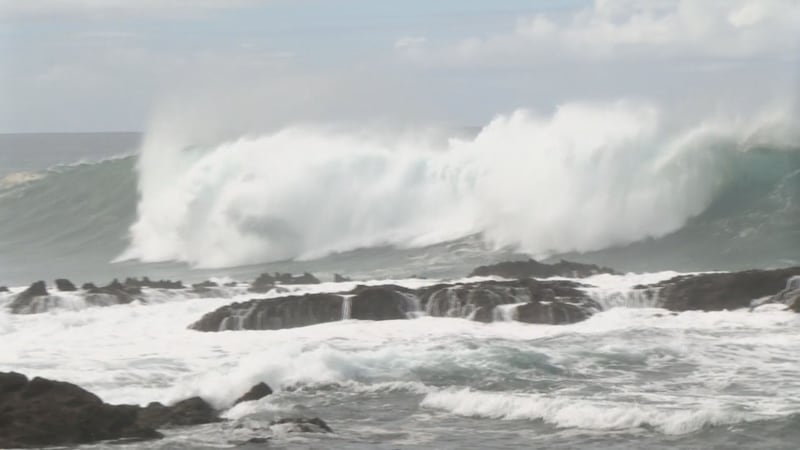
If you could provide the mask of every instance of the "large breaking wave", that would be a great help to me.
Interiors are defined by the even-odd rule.
[[[117,260],[182,261],[198,267],[222,267],[277,260],[315,258],[329,253],[382,245],[412,248],[479,234],[494,248],[509,248],[538,256],[574,251],[583,252],[617,246],[673,232],[706,209],[741,173],[742,161],[764,148],[791,156],[779,178],[798,170],[797,133],[788,114],[765,115],[747,119],[713,119],[682,128],[668,123],[654,106],[632,102],[607,104],[566,103],[548,117],[522,110],[494,119],[473,137],[450,138],[444,142],[317,127],[291,127],[266,135],[244,137],[215,146],[192,147],[170,144],[172,136],[154,133],[146,138],[138,163],[140,199],[137,218],[130,230],[131,243]]]

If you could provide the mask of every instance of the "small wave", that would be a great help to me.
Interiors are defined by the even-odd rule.
[[[460,416],[513,420],[540,420],[558,427],[600,430],[625,430],[639,428],[653,428],[662,433],[675,435],[694,432],[708,426],[724,425],[763,418],[744,414],[711,402],[703,405],[662,407],[638,404],[626,404],[562,397],[505,393],[481,392],[464,389],[429,393],[422,402],[423,407],[447,411]]]

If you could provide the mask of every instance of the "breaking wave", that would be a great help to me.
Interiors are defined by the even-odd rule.
[[[182,261],[197,267],[219,267],[293,259],[311,259],[335,252],[376,246],[417,247],[479,234],[494,248],[507,248],[538,256],[574,251],[586,252],[661,236],[679,229],[691,218],[705,211],[717,196],[740,175],[741,162],[765,147],[789,156],[799,169],[796,147],[797,129],[791,129],[788,115],[763,116],[750,120],[710,120],[682,129],[667,126],[656,107],[629,102],[607,104],[565,104],[548,117],[522,110],[495,118],[472,138],[452,138],[443,143],[307,127],[290,127],[268,135],[242,138],[215,146],[185,148],[156,132],[146,138],[138,164],[140,198],[137,218],[130,230],[131,243],[117,260]]]

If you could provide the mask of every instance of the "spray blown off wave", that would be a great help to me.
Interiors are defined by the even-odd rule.
[[[179,260],[201,267],[218,267],[297,258],[304,259],[357,248],[384,245],[407,247],[427,245],[479,233],[493,246],[520,250],[537,256],[570,251],[591,251],[663,235],[681,227],[690,218],[702,212],[731,178],[729,169],[750,150],[759,146],[781,147],[790,139],[785,116],[748,121],[709,121],[686,129],[667,130],[656,107],[619,101],[606,105],[566,104],[548,118],[521,111],[494,119],[473,138],[451,138],[443,145],[310,128],[289,128],[266,136],[241,138],[212,148],[190,148],[166,144],[160,135],[148,136],[140,156],[138,218],[131,228],[131,245],[118,259],[136,259],[148,262]]]

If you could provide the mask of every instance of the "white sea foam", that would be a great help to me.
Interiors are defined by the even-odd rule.
[[[696,431],[706,426],[736,423],[746,419],[755,420],[759,415],[728,410],[712,400],[696,405],[668,405],[664,406],[635,404],[624,405],[611,401],[580,399],[565,397],[553,398],[542,395],[481,392],[462,389],[428,394],[422,402],[423,407],[442,409],[462,416],[515,420],[540,420],[561,427],[601,430],[622,430],[648,426],[667,434],[683,434]]]
[[[655,308],[617,308],[596,314],[584,322],[562,326],[533,325],[510,322],[483,324],[457,318],[424,318],[379,322],[351,320],[285,330],[202,333],[185,328],[204,314],[230,302],[250,298],[246,295],[230,299],[173,298],[160,303],[123,305],[32,315],[12,315],[0,310],[0,368],[79,383],[109,402],[146,404],[151,401],[170,402],[198,394],[220,408],[227,408],[254,384],[264,381],[277,391],[277,396],[231,410],[231,418],[291,407],[284,399],[288,388],[305,387],[314,396],[328,396],[325,386],[333,384],[336,395],[411,395],[432,411],[495,418],[540,419],[560,427],[607,429],[649,426],[662,433],[686,433],[705,426],[800,413],[797,355],[800,350],[800,316],[777,307],[762,307],[755,311],[688,312],[674,313]],[[557,387],[540,392],[524,392],[528,386],[557,377]],[[295,293],[324,289],[323,285],[291,286]],[[580,393],[587,386],[597,391],[591,398]],[[485,383],[504,390],[500,392],[486,392]],[[410,286],[435,280],[408,280]],[[341,289],[343,285],[331,283],[326,287]],[[714,398],[714,403],[700,402],[701,398]]]
[[[624,101],[607,104],[565,103],[549,117],[522,110],[493,119],[472,139],[452,138],[445,146],[360,132],[349,133],[316,127],[291,127],[265,136],[240,138],[212,148],[185,148],[186,137],[149,133],[139,159],[139,217],[131,229],[132,245],[118,258],[151,261],[181,260],[202,267],[226,266],[290,258],[311,258],[332,252],[379,245],[418,246],[452,240],[476,233],[497,247],[511,246],[535,255],[568,251],[589,251],[671,232],[682,226],[687,219],[703,211],[727,179],[725,167],[749,146],[773,139],[761,130],[780,128],[790,117],[744,120],[711,120],[683,129],[665,127],[655,106]]]

